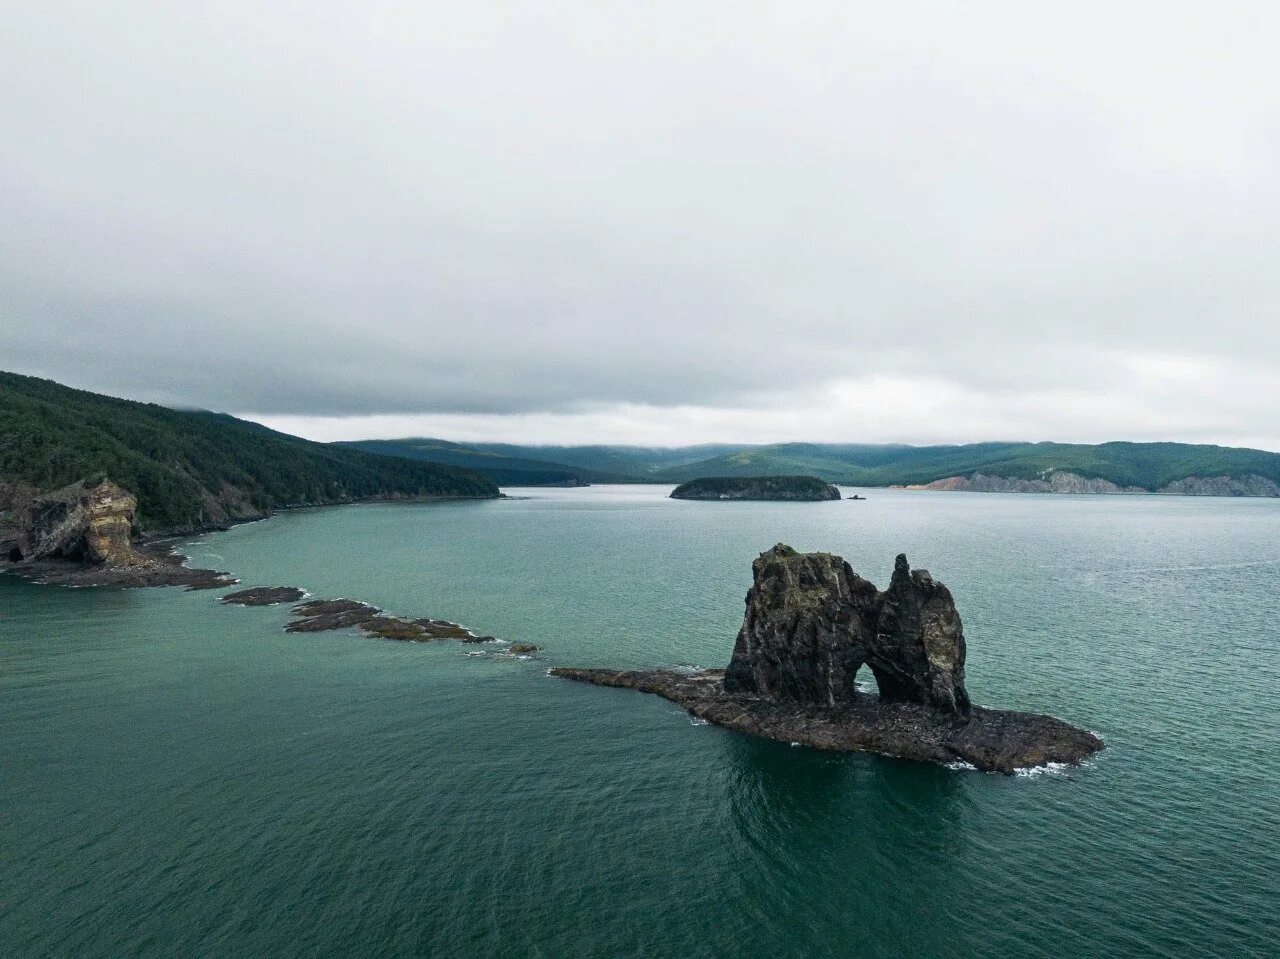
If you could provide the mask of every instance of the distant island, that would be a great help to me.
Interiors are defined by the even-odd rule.
[[[881,593],[840,557],[825,553],[802,554],[781,543],[755,559],[744,619],[727,670],[630,670],[554,668],[550,674],[583,682],[653,693],[679,704],[698,717],[740,732],[826,750],[858,751],[1006,773],[1052,763],[1078,763],[1104,747],[1099,737],[1047,715],[984,708],[971,703],[965,684],[966,647],[962,624],[949,589],[924,570],[912,570],[904,555],[898,555],[889,588]],[[873,674],[879,695],[860,689],[857,676],[864,666]]]
[[[676,447],[601,445],[564,446],[453,442],[441,439],[409,438],[392,440],[366,440],[342,445],[476,470],[503,485],[582,485],[592,483],[681,483],[701,477],[805,475],[846,486],[989,492],[1198,495],[1203,496],[1280,496],[1280,453],[1245,448],[1158,442],[1085,444],[998,442],[946,445],[787,443],[757,446],[722,444]]]
[[[670,494],[670,498],[692,500],[815,501],[839,500],[842,496],[836,487],[814,476],[795,475],[791,476],[766,476],[734,477],[716,476],[699,478],[680,484]]]

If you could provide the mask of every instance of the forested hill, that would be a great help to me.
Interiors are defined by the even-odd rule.
[[[372,447],[434,461],[505,467],[538,465],[552,483],[568,475],[599,482],[615,481],[678,483],[697,477],[808,474],[830,482],[858,486],[931,485],[941,488],[997,491],[1110,492],[1109,484],[1127,492],[1194,493],[1204,495],[1277,495],[1280,491],[1280,454],[1254,449],[1174,443],[1115,442],[1099,444],[993,442],[939,446],[797,443],[751,446],[724,445],[671,448],[612,446],[526,446],[486,443],[457,444],[435,439],[373,441]],[[527,472],[525,482],[542,482]],[[519,482],[501,477],[498,482]]]
[[[275,507],[300,504],[326,504],[373,498],[456,497],[497,497],[495,483],[472,471],[312,442],[223,414],[182,411],[72,389],[47,380],[0,372],[0,493],[28,487],[42,493],[91,476],[104,475],[139,496],[138,524],[145,532],[188,531],[261,516]]]

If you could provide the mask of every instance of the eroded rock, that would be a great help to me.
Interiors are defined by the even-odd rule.
[[[186,567],[185,558],[158,544],[136,546],[132,538],[137,501],[134,495],[107,478],[92,478],[37,497],[9,497],[7,530],[0,530],[4,548],[0,568],[35,582],[73,586],[142,587],[180,585],[193,589],[219,588],[235,584],[235,579],[216,571]]]
[[[961,761],[982,769],[1005,772],[1050,763],[1077,763],[1103,747],[1102,741],[1092,734],[1049,716],[973,707],[965,687],[965,641],[962,624],[949,590],[924,570],[911,570],[905,556],[898,555],[889,588],[880,592],[839,557],[823,553],[801,554],[781,543],[755,560],[744,620],[726,671],[553,669],[551,674],[580,681],[655,693],[681,705],[700,718],[746,733],[823,749],[878,752],[885,755],[945,763]],[[859,689],[854,679],[864,665],[875,675],[879,695]]]
[[[923,570],[911,571],[904,555],[898,556],[890,588],[882,594],[840,557],[825,553],[802,554],[781,543],[753,561],[753,584],[746,597],[746,612],[723,683],[727,692],[769,696],[780,701],[834,706],[857,698],[856,676],[864,664],[870,668],[885,699],[923,703],[946,712],[964,714],[970,706],[964,687],[965,646],[961,622],[948,589]]]

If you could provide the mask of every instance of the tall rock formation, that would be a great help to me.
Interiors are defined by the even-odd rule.
[[[135,566],[145,562],[132,548],[131,535],[137,504],[136,497],[106,478],[82,481],[34,499],[28,508],[12,560],[30,560],[57,558],[109,566]]]
[[[853,701],[857,695],[855,676],[864,665],[871,669],[884,700],[914,702],[948,713],[968,716],[971,706],[964,684],[965,645],[962,625],[949,590],[923,570],[911,571],[905,556],[898,555],[890,588],[882,593],[860,576],[840,557],[824,553],[801,554],[780,543],[753,561],[754,582],[746,598],[746,614],[723,682],[726,693],[760,695],[787,702],[832,706]]]
[[[911,570],[905,554],[898,554],[889,588],[878,597],[875,641],[867,658],[883,699],[921,702],[948,713],[969,714],[971,706],[964,684],[965,642],[962,625],[951,594],[945,585],[932,579],[927,570]]]
[[[725,675],[725,691],[766,695],[783,701],[831,705],[851,699],[855,692],[854,680],[875,638],[877,591],[874,585],[857,575],[840,557],[825,553],[802,554],[780,543],[753,561],[754,582],[748,595],[746,615]]]

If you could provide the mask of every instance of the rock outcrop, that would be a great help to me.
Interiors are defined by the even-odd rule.
[[[746,598],[746,614],[726,671],[554,669],[551,674],[581,681],[655,693],[684,706],[699,717],[739,731],[823,749],[862,751],[944,763],[961,761],[982,769],[1006,772],[1037,765],[1079,762],[1103,747],[1098,737],[1049,716],[974,707],[965,688],[965,641],[962,624],[949,589],[924,570],[911,570],[905,556],[898,555],[889,587],[883,592],[855,573],[841,557],[823,553],[802,554],[780,543],[753,562],[753,583]],[[864,665],[874,675],[879,696],[860,689],[856,678]]]
[[[838,488],[815,476],[790,476],[718,477],[703,477],[680,484],[670,493],[670,498],[680,499],[716,501],[724,500],[791,501],[816,502],[842,499]]]
[[[1089,494],[1147,494],[1154,491],[1137,486],[1121,486],[1106,479],[1085,477],[1069,471],[1053,470],[1034,478],[1000,477],[976,472],[969,476],[951,476],[923,484],[908,485],[905,489],[939,491]],[[1280,483],[1256,473],[1234,477],[1225,475],[1212,477],[1190,476],[1167,483],[1153,492],[1168,495],[1243,497],[1280,497]]]
[[[948,589],[923,570],[911,571],[904,555],[898,555],[890,588],[881,594],[872,583],[857,575],[840,557],[824,553],[801,554],[780,543],[753,562],[754,581],[746,600],[747,610],[724,680],[725,692],[764,695],[781,701],[834,706],[857,698],[856,675],[865,664],[874,674],[883,699],[921,703],[949,713],[968,714],[970,705],[964,686],[965,645],[961,622]]]
[[[858,576],[842,558],[826,553],[801,554],[781,543],[758,557],[753,564],[753,584],[746,597],[746,612],[723,683],[728,693],[766,696],[779,701],[830,705],[851,700],[855,695],[855,678],[875,640],[878,592],[873,584]]]
[[[137,498],[109,479],[77,483],[35,498],[31,504],[12,559],[16,561],[55,558],[115,566],[141,565],[144,561],[134,550],[131,539],[133,520],[137,507]]]
[[[222,603],[231,605],[252,606],[270,606],[297,602],[305,596],[304,590],[293,587],[255,587],[223,595],[221,599]]]
[[[1068,471],[1052,470],[1037,478],[999,477],[977,472],[969,476],[955,476],[943,478],[926,484],[912,485],[905,488],[938,491],[1085,494],[1144,494],[1150,491],[1137,486],[1122,487],[1107,479],[1086,477]]]
[[[1259,475],[1248,475],[1240,477],[1231,477],[1227,476],[1207,477],[1192,476],[1169,483],[1159,489],[1158,493],[1171,495],[1249,497],[1280,497],[1280,485],[1273,480]]]
[[[181,585],[196,589],[230,586],[235,580],[214,571],[185,567],[184,558],[165,548],[136,548],[132,536],[137,500],[133,494],[106,478],[93,478],[32,499],[10,512],[10,526],[4,546],[2,568],[36,582],[76,586],[99,585],[126,587]]]

